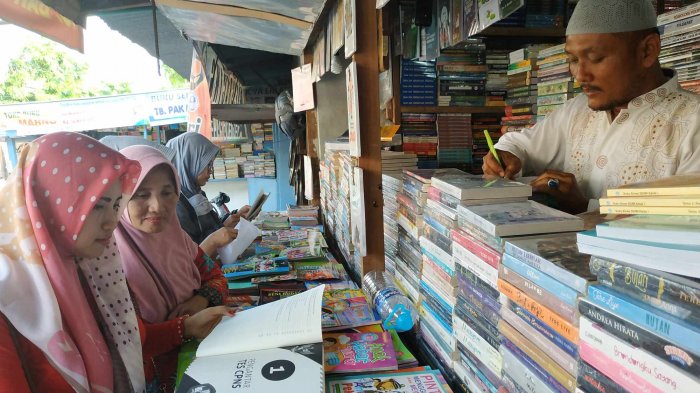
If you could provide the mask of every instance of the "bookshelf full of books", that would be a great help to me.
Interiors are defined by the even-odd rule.
[[[220,148],[220,152],[214,160],[214,169],[213,178],[219,180],[224,179],[247,178],[276,178],[273,129],[271,123],[257,123],[250,125],[252,140],[224,142],[216,142]]]
[[[700,3],[696,3],[662,14],[658,18],[658,27],[661,34],[661,50],[659,61],[663,67],[672,68],[677,72],[680,85],[686,89],[700,94]]]

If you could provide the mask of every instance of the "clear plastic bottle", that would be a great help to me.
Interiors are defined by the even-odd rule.
[[[384,271],[371,271],[366,273],[362,280],[362,288],[364,293],[373,303],[377,311],[383,320],[382,324],[385,330],[391,329],[400,332],[411,330],[417,321],[418,314],[412,302],[396,287],[393,277],[388,273]]]

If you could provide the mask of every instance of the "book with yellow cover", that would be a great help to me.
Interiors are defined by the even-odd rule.
[[[607,197],[646,196],[693,196],[700,197],[700,173],[693,173],[695,174],[678,175],[651,181],[630,184],[607,190]]]
[[[625,197],[603,198],[599,199],[600,206],[615,206],[638,207],[700,207],[700,197],[684,196],[668,196],[648,197]]]
[[[700,207],[668,207],[650,206],[646,207],[642,206],[601,206],[599,211],[603,214],[638,214],[661,215],[700,215]]]

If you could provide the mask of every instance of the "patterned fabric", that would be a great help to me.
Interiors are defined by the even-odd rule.
[[[518,133],[508,133],[501,137],[495,148],[511,152],[522,160],[524,175],[537,175],[548,169],[561,170],[574,174],[584,195],[590,199],[599,199],[607,189],[626,184],[656,179],[678,174],[700,172],[700,96],[681,89],[678,84],[677,77],[673,76],[669,81],[658,88],[632,100],[613,121],[608,111],[593,111],[588,106],[585,94],[573,99],[532,128]]]
[[[209,302],[209,306],[216,306],[224,304],[224,298],[228,292],[228,286],[226,278],[224,277],[219,265],[200,249],[200,253],[197,259],[197,267],[202,278],[202,286],[195,293],[206,298]]]
[[[602,34],[638,31],[657,27],[656,9],[650,0],[579,0],[567,26],[566,35],[589,34]]]
[[[168,315],[176,306],[192,297],[201,284],[201,277],[194,262],[198,252],[198,247],[181,228],[173,206],[166,229],[159,233],[145,233],[133,226],[127,210],[123,213],[115,234],[119,249],[123,256],[127,279],[144,321],[151,323],[165,322]],[[165,156],[155,149],[147,146],[131,146],[120,151],[128,158],[138,159],[142,167],[142,172],[136,184],[136,190],[149,173],[157,166],[164,165],[171,169],[177,184],[175,169]],[[176,193],[179,194],[179,189],[176,184]]]
[[[112,392],[115,386],[112,357],[106,342],[112,338],[103,336],[79,279],[74,256],[75,242],[96,202],[115,181],[121,180],[123,194],[130,194],[140,170],[138,163],[127,159],[91,138],[74,133],[55,133],[36,139],[21,151],[16,171],[0,189],[3,199],[0,215],[0,310],[20,333],[40,349],[69,384],[78,392]],[[126,326],[125,342],[116,340],[118,330],[109,328],[128,374],[129,381],[117,381],[116,387],[129,383],[134,391],[143,391],[145,387],[140,340],[136,318],[123,275],[120,257],[114,248],[109,248],[95,265],[77,261],[92,287],[92,294],[97,304],[124,304],[117,312],[100,307],[101,318],[107,326],[120,324]]]

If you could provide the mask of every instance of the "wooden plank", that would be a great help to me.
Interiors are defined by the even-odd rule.
[[[248,123],[271,122],[275,122],[275,108],[274,104],[211,104],[211,113],[212,117],[221,121],[229,121],[239,123]]]
[[[358,81],[360,124],[361,154],[358,165],[363,169],[364,183],[365,220],[366,232],[367,256],[362,259],[360,276],[372,270],[384,271],[384,251],[383,236],[378,235],[383,232],[383,203],[381,186],[382,182],[381,173],[381,156],[379,98],[378,92],[379,78],[378,53],[378,27],[376,5],[376,0],[356,0],[356,20],[357,50],[353,57],[358,69]]]
[[[222,15],[260,19],[279,23],[296,27],[303,30],[311,29],[312,23],[302,20],[283,15],[241,7],[182,0],[156,0],[157,4],[185,10],[213,13]]]

